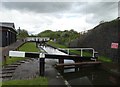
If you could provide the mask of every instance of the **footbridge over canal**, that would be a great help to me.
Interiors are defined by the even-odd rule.
[[[25,38],[25,41],[34,42],[40,42],[45,41],[46,42],[50,40],[50,38],[48,37],[29,37]]]

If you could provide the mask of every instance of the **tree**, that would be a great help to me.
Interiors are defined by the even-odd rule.
[[[98,23],[100,24],[105,23],[105,21],[103,20]]]
[[[54,40],[55,38],[56,40],[56,42],[60,44],[67,45],[68,45],[71,40],[78,38],[79,35],[80,34],[72,29],[70,30],[59,31],[61,30],[57,31],[55,31],[47,30],[42,32],[38,34],[38,36],[43,37],[48,37]]]
[[[18,33],[17,38],[20,39],[25,38],[29,36],[28,31],[24,29],[20,30],[22,29],[18,29],[17,31]]]

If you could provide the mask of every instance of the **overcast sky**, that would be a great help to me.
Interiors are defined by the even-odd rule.
[[[79,32],[86,30],[92,29],[93,28],[97,25],[98,25],[100,21],[104,20],[105,21],[109,21],[114,19],[118,17],[118,0],[114,0],[114,2],[111,2],[107,0],[99,0],[98,2],[94,2],[97,0],[84,0],[86,2],[83,2],[83,0],[74,0],[75,1],[70,0],[71,2],[66,1],[64,0],[64,2],[55,2],[55,0],[53,0],[54,2],[49,1],[51,0],[47,0],[47,2],[42,2],[43,0],[35,0],[34,2],[31,0],[32,1],[21,2],[14,2],[17,0],[11,0],[11,2],[6,1],[8,0],[3,1],[3,0],[2,1],[0,4],[0,21],[5,22],[14,22],[15,24],[16,29],[18,29],[18,27],[21,27],[21,29],[26,29],[29,33],[30,34],[37,34],[42,31],[47,30],[55,30],[53,31],[60,30],[68,30],[73,29]]]

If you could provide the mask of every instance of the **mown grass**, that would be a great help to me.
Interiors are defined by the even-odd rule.
[[[112,63],[112,59],[108,58],[109,57],[99,56],[98,59],[100,61],[108,63]]]
[[[18,50],[20,51],[29,52],[38,52],[39,50],[40,49],[36,48],[36,44],[33,42],[28,42],[24,44],[20,47],[19,48]],[[3,65],[5,65],[8,64],[6,65],[12,64],[18,61],[25,60],[25,58],[17,57],[11,57],[7,56],[7,58],[5,59],[7,59],[5,64],[3,61]]]
[[[33,42],[29,42],[25,43],[21,48],[20,46],[19,51],[32,52],[38,52],[40,50],[36,48],[36,44]]]
[[[104,56],[100,56],[100,54],[98,58],[99,61],[111,63],[113,61],[109,58]],[[55,43],[51,41],[50,41],[46,44],[48,44],[55,47],[60,48],[68,48],[66,46]],[[81,55],[81,52],[76,50],[70,50],[70,53],[77,54],[77,55]],[[92,56],[92,54],[88,52],[83,52],[83,56]]]
[[[46,43],[54,47],[61,48],[68,48],[66,46],[59,44],[56,43],[52,41],[50,41]]]
[[[16,57],[7,57],[6,63],[7,65],[12,64],[18,61],[24,60],[26,58]]]
[[[35,85],[40,86],[42,86],[45,85],[43,86],[47,87],[48,82],[47,78],[43,77],[37,77],[37,78],[26,80],[16,80],[6,81],[2,83],[2,87],[3,85],[4,87],[8,85],[11,86],[9,85],[17,87],[18,85],[20,87],[20,85],[24,85],[25,86],[26,84],[26,86],[30,85],[34,87]],[[22,87],[23,86],[21,86],[21,87]]]

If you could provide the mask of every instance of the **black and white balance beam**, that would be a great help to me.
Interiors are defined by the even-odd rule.
[[[9,56],[14,57],[23,57],[36,58],[40,58],[39,63],[40,67],[39,65],[39,74],[40,76],[44,76],[45,66],[45,54],[42,53],[32,52],[31,53],[29,52],[15,51],[9,51]]]
[[[24,57],[37,58],[45,58],[45,54],[43,53],[32,52],[28,52],[18,51],[9,51],[9,56],[12,57]]]
[[[91,58],[96,59],[93,57],[83,57],[76,55],[62,55],[58,54],[60,55],[54,54],[50,54],[42,53],[34,52],[30,52],[16,51],[9,51],[9,56],[12,57],[22,57],[35,58],[42,58],[55,59],[65,59],[74,60],[78,59],[82,61],[83,61],[87,58],[89,60],[91,60]]]

